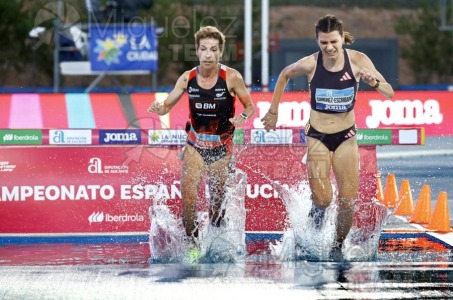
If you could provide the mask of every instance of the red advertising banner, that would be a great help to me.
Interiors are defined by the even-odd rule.
[[[393,99],[387,99],[377,92],[359,92],[355,110],[357,127],[368,129],[395,127],[424,127],[426,136],[435,135],[453,135],[453,93],[448,91],[412,92],[396,91]],[[132,101],[139,124],[143,128],[183,128],[188,116],[187,96],[185,95],[173,109],[169,115],[161,117],[147,113],[147,109],[152,101],[165,99],[165,95],[157,93],[151,96],[138,94],[132,95]],[[310,111],[309,94],[305,92],[287,92],[283,94],[279,110],[279,120],[276,126],[287,127],[303,127],[308,122]],[[245,128],[263,128],[261,120],[267,112],[272,99],[272,92],[267,93],[253,92],[251,96],[256,108],[256,113],[247,124]]]
[[[0,234],[45,233],[74,234],[79,233],[95,233],[148,232],[150,224],[149,209],[155,198],[164,198],[175,214],[179,215],[181,202],[180,183],[180,162],[177,157],[181,147],[152,147],[141,145],[111,145],[109,146],[37,146],[9,146],[0,148]],[[284,185],[294,186],[307,179],[305,166],[301,161],[306,149],[300,145],[256,145],[236,146],[237,167],[247,174],[248,179],[245,203],[247,211],[246,231],[280,231],[286,228],[286,212],[282,201],[273,187],[272,180]],[[376,223],[376,214],[372,210],[372,201],[376,193],[376,159],[375,146],[360,146],[361,164],[361,181],[357,211],[368,211],[365,215],[357,213],[355,223],[358,227],[366,227]],[[200,195],[200,208],[206,201],[204,195]]]
[[[135,93],[130,95],[104,94],[6,94],[0,95],[0,129],[49,129],[56,128],[60,129],[75,128],[106,129],[111,128],[174,129],[183,129],[189,113],[186,94],[167,116],[162,116],[146,113],[149,106],[154,100],[163,101],[168,93]],[[437,135],[453,135],[453,93],[446,91],[423,91],[419,92],[397,91],[393,99],[387,99],[375,91],[367,92],[359,91],[355,109],[357,126],[364,129],[414,127],[425,128],[426,136]],[[283,96],[279,111],[279,126],[283,127],[302,128],[308,122],[310,110],[308,92],[286,92]],[[251,94],[256,109],[256,113],[244,128],[263,128],[261,120],[269,108],[272,97],[272,92],[266,93],[255,92]]]

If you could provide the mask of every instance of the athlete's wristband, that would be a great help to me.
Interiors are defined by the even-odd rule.
[[[243,119],[247,120],[248,118],[247,114],[243,113],[240,114],[240,115]]]

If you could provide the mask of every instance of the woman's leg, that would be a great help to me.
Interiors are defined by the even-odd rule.
[[[319,209],[324,210],[329,206],[332,200],[333,194],[330,177],[331,161],[331,156],[330,152],[324,144],[320,141],[311,137],[307,137],[307,167],[309,183],[311,189],[314,205]]]
[[[338,198],[339,208],[337,222],[337,243],[341,246],[351,228],[354,216],[354,204],[358,194],[359,180],[359,152],[356,137],[352,137],[342,143],[335,152],[332,159],[333,169],[338,187]]]
[[[182,202],[182,220],[188,237],[198,237],[196,220],[197,220],[196,208],[198,197],[198,193],[202,177],[205,170],[205,166],[204,161],[200,154],[190,145],[186,145],[184,151],[182,158],[181,190]]]
[[[226,184],[231,173],[232,172],[230,164],[232,155],[230,154],[215,162],[214,162],[208,166],[208,174],[210,197],[210,208],[209,215],[212,225],[217,226],[217,227],[221,225],[221,222],[225,214],[225,210],[222,210],[222,205],[225,199],[226,188]]]

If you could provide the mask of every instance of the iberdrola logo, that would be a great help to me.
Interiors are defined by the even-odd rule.
[[[358,133],[357,136],[357,140],[363,140],[363,133]]]
[[[113,63],[119,63],[119,57],[122,53],[121,49],[127,42],[127,36],[121,33],[113,35],[113,40],[109,37],[104,40],[97,39],[96,42],[97,45],[93,51],[98,54],[97,61],[104,61],[107,65],[111,65]]]

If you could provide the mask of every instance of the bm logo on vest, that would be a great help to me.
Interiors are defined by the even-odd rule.
[[[195,107],[196,109],[209,110],[216,110],[217,103],[209,103],[207,102],[203,103],[197,102],[199,103],[195,103]]]

